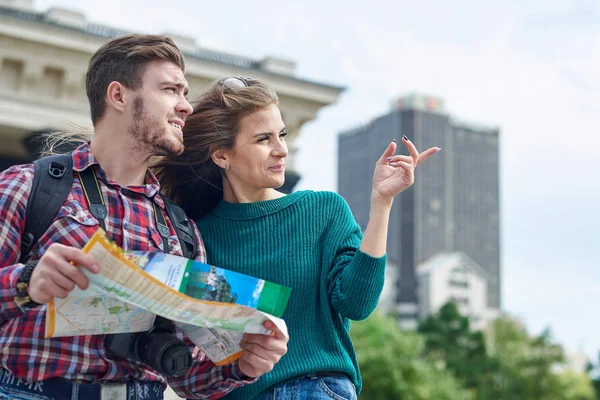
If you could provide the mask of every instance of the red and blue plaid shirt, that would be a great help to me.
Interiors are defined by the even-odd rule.
[[[28,198],[35,170],[31,164],[12,167],[0,174],[0,365],[28,383],[57,377],[88,382],[113,381],[132,379],[147,382],[157,381],[166,386],[166,379],[144,365],[122,359],[114,360],[107,353],[103,335],[45,338],[46,305],[27,310],[15,303],[16,283],[24,264],[18,263]],[[78,172],[93,167],[100,182],[108,213],[105,223],[108,236],[125,250],[163,251],[163,240],[155,225],[153,201],[162,209],[171,231],[169,245],[171,254],[182,255],[180,243],[164,209],[164,203],[158,194],[160,188],[156,177],[148,170],[145,185],[122,187],[110,180],[93,155],[87,143],[76,149],[73,155],[73,169]],[[39,259],[53,242],[79,248],[84,246],[99,225],[88,209],[79,179],[75,177],[71,192],[49,228],[33,247],[30,260]],[[168,379],[169,385],[182,397],[215,399],[252,380],[243,377],[236,363],[220,368],[205,358],[199,358],[184,377]],[[195,259],[203,263],[206,259],[204,246],[194,223],[199,245]]]

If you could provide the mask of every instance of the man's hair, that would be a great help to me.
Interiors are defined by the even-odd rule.
[[[169,61],[180,67],[183,72],[185,68],[183,56],[178,48],[171,38],[167,36],[149,35],[130,35],[113,39],[103,45],[91,58],[86,76],[86,90],[90,105],[92,122],[94,126],[103,115],[106,108],[105,96],[110,83],[116,81],[133,90],[139,89],[143,85],[142,78],[146,65],[153,61]]]

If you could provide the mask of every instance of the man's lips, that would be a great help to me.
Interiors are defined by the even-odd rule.
[[[185,123],[183,120],[177,119],[172,119],[168,120],[169,125],[173,126],[181,130],[182,130],[185,125]]]

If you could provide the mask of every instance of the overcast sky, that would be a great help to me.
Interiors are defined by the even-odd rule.
[[[196,38],[198,45],[261,59],[268,54],[295,60],[299,77],[348,87],[337,103],[321,110],[316,120],[306,124],[301,131],[297,168],[303,177],[300,189],[337,190],[337,133],[386,112],[391,98],[414,90],[444,97],[448,112],[462,120],[501,127],[501,182],[503,305],[507,311],[523,319],[533,334],[550,325],[556,339],[570,351],[582,350],[593,356],[600,350],[600,281],[599,240],[600,170],[593,156],[598,153],[600,120],[600,3],[596,0],[553,0],[498,2],[469,0],[441,1],[339,1],[305,0],[301,2],[250,1],[58,0],[36,0],[38,11],[59,5],[84,12],[89,21],[127,30],[149,33],[175,32]]]

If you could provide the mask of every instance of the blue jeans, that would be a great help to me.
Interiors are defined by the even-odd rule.
[[[355,387],[348,377],[342,376],[331,376],[316,374],[312,373],[305,376],[297,380],[287,382],[263,392],[256,397],[255,400],[356,400],[357,396]]]

